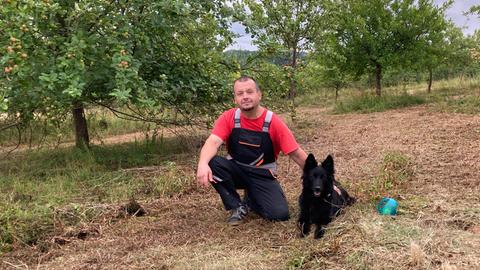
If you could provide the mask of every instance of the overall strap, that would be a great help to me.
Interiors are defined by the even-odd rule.
[[[241,112],[239,108],[237,108],[235,112],[234,121],[234,128],[239,128],[241,127],[240,122],[240,116]]]
[[[272,111],[268,110],[264,121],[262,131],[268,133],[270,125],[272,119],[273,113]],[[234,119],[234,128],[241,128],[240,121],[240,117],[241,111],[238,107],[235,112]]]
[[[265,118],[262,131],[268,133],[270,124],[272,119],[273,112],[269,110],[268,110]]]

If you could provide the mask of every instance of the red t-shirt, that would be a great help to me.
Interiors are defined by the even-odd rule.
[[[280,117],[273,113],[269,129],[269,134],[273,143],[275,159],[277,158],[280,151],[287,155],[298,149],[298,145],[292,133]],[[226,111],[216,120],[212,133],[213,134],[221,138],[224,142],[228,142],[228,139],[234,127],[234,118],[236,107]],[[245,118],[241,113],[240,120],[241,128],[257,131],[262,131],[264,120],[266,116],[267,109],[265,109],[261,116],[255,119],[251,119]]]

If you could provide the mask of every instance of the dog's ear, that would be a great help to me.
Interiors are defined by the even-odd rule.
[[[327,172],[328,173],[332,175],[334,174],[334,161],[332,156],[330,155],[329,154],[323,162],[322,161],[322,166]]]
[[[310,153],[307,158],[305,162],[304,169],[304,171],[308,171],[318,166],[318,164],[313,154]]]

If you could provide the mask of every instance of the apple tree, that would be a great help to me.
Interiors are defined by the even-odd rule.
[[[3,0],[0,15],[0,129],[24,126],[40,118],[62,121],[73,115],[77,147],[89,147],[89,137],[85,115],[85,110],[92,106],[104,106],[132,119],[151,121],[161,124],[172,123],[175,119],[155,118],[155,112],[174,108],[185,115],[182,119],[187,122],[194,116],[212,113],[213,104],[223,101],[227,93],[226,82],[230,73],[222,58],[224,48],[233,40],[229,29],[230,8],[223,1],[191,0],[166,1],[126,0],[51,0],[33,1]],[[128,113],[121,110],[128,107]]]

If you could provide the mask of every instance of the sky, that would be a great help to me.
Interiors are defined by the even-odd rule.
[[[471,6],[476,5],[480,5],[480,0],[456,0],[454,4],[446,11],[447,18],[451,19],[457,26],[462,28],[463,32],[466,34],[473,34],[476,29],[480,29],[480,18],[475,15],[466,16],[462,14],[469,10]],[[232,31],[240,35],[241,36],[235,39],[233,44],[226,49],[229,50],[234,49],[249,50],[256,50],[256,48],[251,42],[250,35],[246,34],[243,26],[235,22],[232,26]],[[441,5],[448,0],[434,0],[434,4]]]
[[[462,27],[466,27],[463,30],[465,34],[473,34],[476,29],[480,29],[480,20],[477,15],[464,16],[463,13],[469,10],[471,6],[476,5],[480,5],[480,0],[456,0],[454,4],[446,11],[446,16],[452,20],[457,26]],[[439,5],[447,1],[445,0],[434,0],[434,4],[435,3]]]

